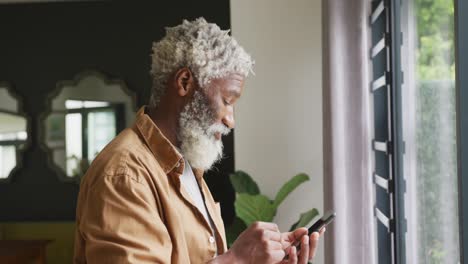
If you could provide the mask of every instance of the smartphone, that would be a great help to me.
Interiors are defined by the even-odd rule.
[[[336,216],[336,214],[333,210],[329,210],[318,220],[311,226],[308,228],[308,232],[309,236],[314,232],[320,232],[321,229],[326,226],[333,221]],[[297,247],[298,255],[300,250],[301,245],[300,241],[297,241],[292,245]],[[285,255],[285,260],[287,260],[289,256]]]
[[[314,232],[320,232],[321,229],[326,226],[333,221],[336,216],[336,214],[333,210],[329,210],[318,220],[310,227],[308,229],[308,233],[309,235],[313,233]]]

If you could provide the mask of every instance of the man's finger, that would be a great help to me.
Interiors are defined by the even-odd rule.
[[[298,258],[297,254],[297,250],[295,246],[291,246],[287,251],[287,258],[283,259],[279,264],[297,264],[297,258]]]
[[[288,264],[297,264],[298,259],[297,258],[297,250],[295,246],[294,246],[292,247],[291,247],[289,255]]]
[[[273,241],[281,242],[281,233],[269,230],[265,230],[264,233],[265,238]]]
[[[264,229],[274,231],[279,232],[279,228],[278,227],[275,223],[265,222],[258,221],[258,222],[253,223],[251,226],[254,228]]]
[[[281,250],[275,250],[270,253],[271,258],[276,262],[274,263],[277,263],[283,260],[286,254],[285,254],[284,250],[280,249]]]
[[[320,236],[318,232],[315,232],[310,235],[309,244],[309,260],[313,259],[315,256],[318,244],[319,236]]]
[[[290,232],[282,233],[286,235],[288,241],[292,243],[296,241],[300,241],[301,237],[307,234],[308,232],[307,228],[302,227]]]
[[[320,229],[320,236],[321,236],[325,233],[326,229],[326,227],[322,227],[324,228]]]
[[[304,235],[301,239],[301,248],[299,256],[299,263],[303,264],[307,264],[310,258],[309,255],[310,251],[309,242],[309,237],[306,235]]]
[[[280,250],[284,251],[281,243],[276,241],[269,240],[267,243],[268,243],[268,249],[271,250]]]

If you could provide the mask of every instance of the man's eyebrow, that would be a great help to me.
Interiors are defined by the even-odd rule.
[[[232,89],[228,90],[228,93],[231,95],[238,97],[240,97],[240,95],[241,95],[239,91],[235,89]]]

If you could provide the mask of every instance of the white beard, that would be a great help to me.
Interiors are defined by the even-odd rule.
[[[192,167],[197,169],[208,170],[218,161],[223,157],[223,145],[222,141],[215,138],[215,134],[218,133],[225,135],[229,134],[230,129],[221,124],[214,124],[214,115],[205,96],[200,91],[196,91],[191,102],[186,105],[179,118],[179,126],[178,139],[181,143],[180,147],[182,154]]]

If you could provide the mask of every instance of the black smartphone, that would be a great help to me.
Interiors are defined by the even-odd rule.
[[[329,210],[318,220],[310,227],[309,226],[308,231],[309,235],[313,233],[314,232],[320,232],[321,229],[326,226],[333,221],[336,216],[336,214],[333,210]]]
[[[336,214],[333,210],[329,210],[318,220],[311,226],[308,228],[308,232],[309,236],[314,232],[320,232],[321,229],[326,226],[333,221],[336,216]],[[299,252],[301,247],[300,242],[301,241],[297,241],[292,245],[297,247],[297,251]],[[286,254],[285,259],[288,259],[288,257]]]

